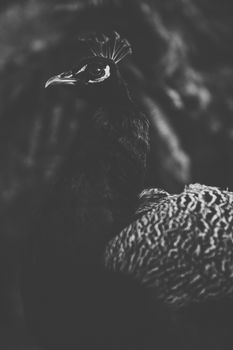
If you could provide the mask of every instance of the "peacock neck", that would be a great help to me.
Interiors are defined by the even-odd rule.
[[[73,154],[74,159],[70,160],[69,163],[72,167],[69,172],[69,182],[72,190],[72,194],[75,198],[76,217],[85,227],[84,231],[99,231],[106,232],[108,239],[111,235],[115,234],[129,222],[134,211],[137,196],[142,187],[146,161],[146,155],[148,148],[148,126],[144,117],[132,108],[132,101],[127,98],[127,104],[123,105],[119,103],[113,105],[109,102],[96,109],[86,120],[81,130],[75,150]],[[118,102],[123,101],[127,96],[121,96]]]
[[[146,165],[146,156],[148,149],[148,125],[146,119],[134,106],[126,89],[117,90],[114,98],[110,98],[98,105],[91,103],[93,110],[80,121],[80,128],[70,156],[65,163],[54,191],[51,198],[51,205],[47,211],[50,216],[49,220],[54,227],[56,223],[56,228],[52,227],[49,231],[65,239],[69,236],[75,241],[81,261],[85,261],[85,257],[81,258],[86,250],[93,255],[92,261],[97,261],[94,257],[103,248],[103,244],[130,222],[136,205],[137,197],[143,186],[143,178]],[[55,220],[51,215],[53,211]]]

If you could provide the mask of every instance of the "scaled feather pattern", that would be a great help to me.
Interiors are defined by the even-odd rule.
[[[105,253],[105,264],[109,269],[130,275],[144,285],[155,289],[158,298],[166,304],[178,308],[185,306],[191,303],[204,301],[229,296],[233,294],[233,192],[223,191],[217,188],[198,184],[194,184],[186,187],[182,193],[172,195],[162,190],[154,189],[146,190],[141,194],[139,208],[137,212],[137,219],[110,242]]]

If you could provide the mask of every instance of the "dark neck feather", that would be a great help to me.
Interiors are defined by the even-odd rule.
[[[71,156],[67,161],[56,188],[56,192],[52,207],[56,217],[60,217],[59,211],[67,216],[64,227],[58,223],[57,231],[65,230],[66,234],[73,236],[77,239],[77,246],[82,247],[79,256],[83,252],[85,260],[85,247],[94,255],[104,247],[104,243],[130,222],[135,206],[138,194],[142,188],[148,144],[148,124],[144,117],[137,111],[129,97],[126,89],[119,89],[114,98],[114,104],[108,99],[89,116],[85,116]]]

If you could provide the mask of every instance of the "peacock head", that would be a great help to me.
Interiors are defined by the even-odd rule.
[[[117,64],[127,56],[132,53],[131,47],[129,43],[126,39],[121,39],[120,35],[116,32],[114,32],[111,38],[104,35],[102,35],[99,39],[97,35],[82,39],[82,40],[86,42],[92,52],[93,56],[82,59],[73,69],[62,73],[52,77],[46,82],[45,87],[64,84],[65,85],[72,85],[77,88],[81,95],[87,95],[98,96],[102,93],[106,100],[106,93],[111,92],[111,88],[116,86],[120,79],[120,75]]]

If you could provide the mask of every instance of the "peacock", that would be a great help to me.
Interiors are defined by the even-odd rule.
[[[139,196],[138,206],[131,224],[126,227],[107,244],[104,258],[106,269],[138,283],[143,288],[149,292],[147,296],[152,313],[160,313],[169,319],[171,328],[182,342],[178,345],[173,338],[170,344],[173,348],[231,350],[233,342],[232,336],[233,282],[233,193],[227,190],[222,190],[216,187],[197,184],[187,185],[182,193],[171,194],[161,189],[153,188],[144,190]],[[161,311],[161,304],[168,309]],[[169,323],[165,323],[165,328],[169,327]],[[169,332],[164,334],[169,337]],[[159,306],[158,301],[162,302]]]
[[[191,334],[184,323],[177,319],[178,311],[193,303],[226,296],[232,294],[232,253],[231,227],[232,223],[232,193],[201,185],[189,185],[181,195],[173,195],[158,189],[144,190],[140,196],[139,206],[136,207],[137,194],[142,190],[149,144],[149,125],[147,119],[133,102],[118,68],[118,63],[131,53],[131,45],[115,31],[110,37],[96,34],[84,39],[93,54],[82,60],[72,69],[51,77],[46,83],[46,87],[66,85],[66,89],[74,92],[86,100],[92,108],[90,115],[80,118],[80,129],[74,149],[50,191],[44,210],[39,213],[35,232],[25,247],[22,288],[26,320],[29,328],[41,347],[59,349],[80,345],[84,349],[100,348],[105,349],[154,349],[155,343],[162,349],[179,348],[193,348],[207,349],[208,345]],[[185,332],[188,339],[182,339]]]
[[[1,240],[1,268],[4,274],[0,284],[5,286],[5,275],[7,282],[6,289],[11,300],[18,288],[19,252],[26,236],[35,231],[30,222],[32,215],[50,194],[51,185],[58,176],[67,155],[73,148],[83,104],[77,101],[75,90],[71,87],[43,90],[43,83],[49,74],[61,71],[80,58],[81,53],[75,42],[77,34],[84,30],[111,30],[115,28],[126,36],[134,46],[134,56],[122,64],[121,70],[130,86],[137,94],[137,103],[143,102],[148,116],[152,119],[151,138],[152,142],[150,159],[153,166],[147,186],[159,186],[171,192],[179,191],[185,183],[190,182],[190,173],[193,180],[205,183],[232,187],[232,165],[231,98],[232,87],[231,46],[231,22],[227,6],[223,8],[217,1],[208,2],[180,1],[152,2],[148,0],[130,1],[111,0],[107,1],[84,1],[80,0],[55,3],[53,0],[45,1],[12,1],[1,7],[1,23],[4,34],[1,39],[1,140],[1,235],[8,237],[9,244]],[[14,305],[9,302],[12,306],[5,316],[6,321],[10,316],[15,324],[15,318],[10,315]],[[19,308],[15,307],[17,314],[23,314]],[[12,270],[16,277],[15,283],[12,277]],[[1,305],[7,305],[3,297]],[[0,348],[5,348],[0,340]],[[58,224],[57,232],[62,231]],[[199,327],[198,321],[193,328]],[[226,26],[226,30],[221,30],[222,26]],[[53,220],[61,219],[55,216]],[[221,324],[221,329],[227,329]],[[63,224],[67,230],[69,226]]]
[[[139,206],[136,212],[136,220],[128,226],[108,244],[105,255],[106,268],[126,274],[136,279],[146,287],[154,288],[157,297],[166,304],[174,308],[182,308],[193,303],[202,303],[209,300],[232,296],[233,292],[233,192],[223,191],[215,187],[197,184],[187,185],[182,193],[172,194],[160,189],[149,189],[142,192],[139,197]]]
[[[110,349],[118,348],[123,341],[125,349],[136,348],[135,329],[146,327],[138,324],[136,315],[140,313],[141,288],[133,284],[122,276],[107,271],[102,260],[107,242],[130,223],[134,212],[138,192],[142,191],[149,143],[149,124],[145,116],[134,103],[118,67],[119,63],[131,53],[131,45],[115,31],[108,36],[100,34],[91,34],[81,40],[88,44],[92,53],[83,59],[70,70],[52,77],[46,82],[46,88],[51,87],[48,91],[48,97],[55,87],[63,89],[82,97],[90,105],[90,115],[78,116],[80,125],[76,138],[76,143],[71,154],[67,158],[62,170],[47,195],[45,207],[34,214],[31,238],[25,242],[23,257],[22,293],[26,320],[29,327],[41,346],[59,349],[80,345],[82,349]]]

